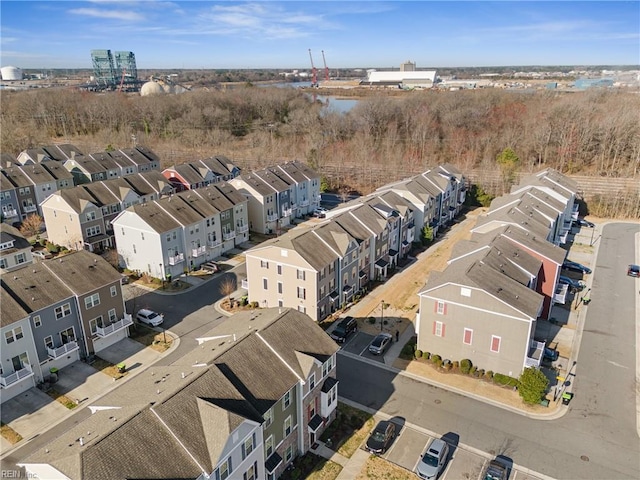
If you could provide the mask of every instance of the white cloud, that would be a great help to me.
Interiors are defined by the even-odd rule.
[[[72,14],[92,17],[114,19],[128,21],[135,21],[142,20],[145,18],[138,13],[132,11],[122,10],[109,10],[93,8],[80,8],[68,10]]]

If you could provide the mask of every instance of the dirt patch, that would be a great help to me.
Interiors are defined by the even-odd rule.
[[[384,459],[375,455],[371,455],[363,466],[356,480],[413,480],[416,478],[415,474]]]
[[[321,439],[327,446],[343,456],[347,458],[351,457],[369,434],[374,425],[374,418],[368,413],[354,408],[339,402],[338,407],[337,418],[330,424],[321,437]]]
[[[297,480],[301,479],[324,480],[334,480],[339,474],[343,466],[310,452],[304,455],[295,459],[290,470],[285,470],[279,478],[283,480]]]
[[[23,437],[12,428],[8,425],[1,423],[0,426],[0,435],[13,445],[21,441]]]
[[[67,408],[71,410],[77,407],[77,403],[68,397],[58,392],[54,389],[49,389],[46,393],[52,398],[63,405]]]
[[[117,379],[121,378],[127,374],[127,372],[121,372],[119,368],[115,365],[99,357],[95,357],[95,360],[91,364],[92,367],[101,372],[113,378]]]
[[[130,338],[161,353],[169,349],[173,342],[173,340],[171,336],[165,332],[159,332],[140,324],[135,324],[130,331]]]

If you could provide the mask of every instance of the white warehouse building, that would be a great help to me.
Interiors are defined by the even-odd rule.
[[[368,85],[393,85],[430,87],[434,85],[436,77],[436,70],[412,71],[380,71],[372,70],[368,72],[368,78],[361,84]]]

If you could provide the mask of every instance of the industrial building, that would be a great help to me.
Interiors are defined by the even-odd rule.
[[[122,89],[124,85],[130,86],[138,84],[136,60],[133,52],[123,51],[117,51],[112,54],[111,50],[92,50],[91,54],[94,80],[98,86],[106,89],[113,88],[118,88]]]
[[[21,69],[13,66],[5,66],[0,69],[1,77],[2,75],[2,80],[9,81],[15,81],[23,79],[23,73]]]
[[[436,70],[415,70],[415,63],[408,61],[400,65],[400,70],[388,71],[369,70],[367,78],[361,82],[361,86],[395,87],[411,89],[414,88],[429,88],[433,87],[436,81]]]

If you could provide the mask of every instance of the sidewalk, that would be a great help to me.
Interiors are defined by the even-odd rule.
[[[173,340],[171,348],[161,353],[127,337],[99,352],[98,356],[115,365],[122,362],[127,365],[127,374],[118,380],[95,369],[85,362],[78,361],[60,370],[59,380],[51,387],[74,402],[79,406],[71,410],[66,407],[36,387],[32,388],[2,404],[1,420],[22,436],[22,440],[13,445],[4,438],[0,436],[0,458],[68,418],[98,399],[131,379],[176,349],[180,343],[179,337],[166,330]]]

